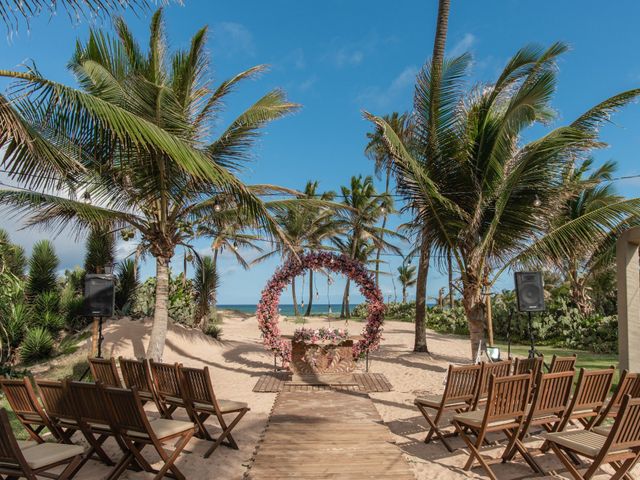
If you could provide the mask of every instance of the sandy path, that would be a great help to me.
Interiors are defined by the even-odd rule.
[[[255,317],[227,316],[224,321],[222,341],[214,340],[198,332],[176,325],[171,327],[168,335],[164,358],[168,362],[179,362],[189,366],[209,366],[218,396],[222,398],[245,401],[252,409],[234,430],[234,436],[240,446],[239,452],[222,446],[206,461],[202,456],[208,444],[196,438],[187,447],[190,453],[182,456],[177,463],[189,480],[228,479],[241,479],[264,427],[275,398],[275,394],[251,392],[258,377],[273,366],[273,357],[262,348]],[[426,423],[412,403],[417,393],[441,393],[447,365],[451,362],[466,362],[469,349],[468,340],[429,332],[428,343],[432,355],[410,352],[413,345],[413,324],[399,322],[386,322],[382,348],[371,356],[370,371],[384,373],[393,386],[393,392],[371,394],[376,407],[414,471],[418,479],[452,480],[466,478],[485,478],[477,468],[470,473],[461,470],[467,458],[461,439],[453,439],[453,445],[461,449],[451,455],[438,442],[426,446],[422,441],[426,431]],[[119,320],[106,325],[104,351],[106,356],[143,357],[150,329],[150,321]],[[519,460],[506,465],[495,465],[495,471],[500,479],[532,478],[532,473],[524,463]],[[110,469],[91,460],[76,478],[81,479],[98,479],[107,477]],[[538,458],[544,467],[560,470],[561,477],[568,478],[553,454]],[[131,479],[151,479],[151,474],[127,472],[120,478]],[[300,325],[282,320],[281,325],[284,334],[290,334]],[[360,332],[363,324],[351,321],[347,327],[353,335]],[[314,319],[306,325],[317,327],[330,323],[325,319]],[[488,455],[498,456],[502,451],[498,448],[486,450]],[[109,440],[108,449],[117,458],[117,448]],[[149,450],[146,455],[149,460],[158,461],[158,456]],[[345,327],[344,323],[331,321],[334,327]],[[636,467],[634,478],[640,478],[640,467]],[[187,417],[179,411],[175,418]],[[211,430],[216,429],[215,423],[211,421]],[[597,479],[610,478],[604,474]],[[531,445],[538,443],[534,438]]]

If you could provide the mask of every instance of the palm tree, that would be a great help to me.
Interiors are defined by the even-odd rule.
[[[370,140],[365,148],[365,153],[367,157],[374,161],[374,167],[376,175],[379,179],[384,171],[385,177],[385,194],[390,195],[390,186],[392,162],[385,146],[381,128],[375,127],[373,132],[368,132],[366,137]],[[410,137],[411,129],[410,116],[406,113],[400,114],[394,111],[392,114],[383,116],[388,125],[393,128],[398,137],[408,142]],[[380,264],[382,249],[378,248],[376,252],[376,270],[375,277],[376,285],[379,286]],[[383,216],[382,227],[385,230],[389,212],[385,211]]]
[[[615,245],[618,235],[623,231],[640,223],[640,218],[622,216],[617,223],[615,218],[611,218],[603,237],[596,237],[594,241],[578,243],[569,251],[569,255],[556,255],[560,252],[547,251],[542,259],[539,251],[535,258],[543,261],[530,263],[537,268],[548,266],[556,269],[568,285],[572,301],[582,314],[589,315],[594,311],[594,304],[588,292],[590,282],[597,281],[597,275],[607,275],[615,263]],[[583,216],[598,209],[621,202],[624,198],[616,193],[614,186],[610,182],[618,168],[614,161],[608,161],[593,170],[593,158],[588,158],[574,169],[570,170],[565,182],[565,190],[575,193],[566,197],[565,202],[550,228],[558,228],[570,222],[579,222]]]
[[[451,252],[461,276],[463,304],[469,324],[473,359],[485,334],[484,301],[483,287],[490,288],[503,270],[537,254],[552,251],[559,256],[568,256],[574,245],[603,238],[610,229],[604,227],[640,213],[640,199],[627,199],[599,207],[575,220],[554,228],[553,223],[571,193],[564,188],[564,178],[576,161],[603,144],[598,137],[598,128],[610,113],[636,97],[640,90],[631,90],[608,99],[591,109],[567,126],[556,128],[540,138],[527,143],[522,138],[522,132],[529,126],[550,121],[553,117],[550,101],[555,88],[556,58],[566,50],[566,45],[557,43],[545,50],[531,46],[521,49],[509,62],[494,84],[479,86],[464,96],[464,82],[470,57],[466,54],[444,63],[440,82],[433,84],[433,65],[426,65],[418,76],[414,103],[415,137],[410,151],[380,117],[365,115],[383,129],[398,177],[398,188],[433,249],[441,253]],[[432,122],[431,98],[439,97],[437,115]]]
[[[55,15],[59,8],[65,11],[71,20],[75,20],[81,17],[96,18],[102,18],[107,14],[127,8],[138,10],[147,9],[151,2],[147,0],[57,0],[52,1],[36,0],[0,0],[0,19],[11,29],[16,30],[21,20],[28,24],[31,18],[36,16],[43,12]]]
[[[206,332],[210,321],[212,317],[211,307],[216,305],[217,290],[219,286],[219,276],[212,256],[205,256],[200,258],[196,263],[196,268],[194,278],[194,287],[196,294],[197,309],[196,309],[197,321],[203,331]]]
[[[335,193],[330,191],[318,194],[318,181],[308,181],[302,193],[297,191],[297,201],[289,204],[283,210],[274,214],[287,242],[276,242],[276,248],[255,260],[255,264],[277,254],[289,261],[295,258],[306,250],[322,248],[322,243],[325,239],[335,236],[337,232],[337,227],[332,217],[339,207],[331,201],[335,197]],[[294,315],[299,316],[296,288],[296,281],[294,277],[291,284]],[[267,203],[268,209],[273,205],[280,206],[280,202],[276,201]],[[311,279],[310,284],[310,296],[312,296],[313,286]],[[307,308],[307,315],[310,314],[310,308]],[[310,271],[310,279],[314,273]]]
[[[115,244],[113,235],[110,231],[108,224],[106,227],[100,227],[92,228],[87,239],[84,266],[85,272],[91,274],[100,273],[104,273],[104,266],[113,266],[115,254]]]
[[[139,285],[137,267],[136,262],[132,259],[128,258],[118,263],[115,270],[116,280],[115,305],[117,310],[125,314],[129,312],[130,308],[134,301],[137,290]]]
[[[398,268],[398,279],[402,286],[402,301],[405,305],[407,302],[407,288],[415,286],[416,282],[416,278],[415,275],[416,271],[416,267],[405,262],[400,266]]]
[[[333,242],[343,249],[346,245],[350,250],[343,252],[353,259],[362,260],[356,256],[363,249],[364,245],[371,243],[374,247],[399,253],[399,249],[383,238],[386,234],[390,238],[404,238],[396,232],[376,226],[379,220],[387,211],[391,210],[393,204],[391,198],[388,194],[377,194],[372,177],[355,176],[351,178],[350,187],[342,186],[341,191],[343,203],[347,208],[337,213],[335,220],[335,230],[341,232],[346,239],[339,243]],[[349,300],[350,280],[347,279],[343,296],[341,318],[350,318]]]
[[[169,264],[177,246],[186,244],[193,236],[193,226],[202,217],[212,218],[225,209],[235,210],[240,217],[250,219],[252,227],[279,237],[279,229],[262,200],[234,175],[246,160],[262,126],[293,111],[297,106],[286,101],[282,91],[270,91],[242,113],[213,141],[208,140],[226,96],[242,81],[264,71],[264,66],[253,67],[224,82],[214,90],[209,87],[206,49],[206,26],[195,34],[188,48],[169,55],[164,31],[162,11],[158,10],[152,17],[148,53],[143,51],[122,19],[115,19],[116,37],[99,30],[92,30],[87,43],[79,42],[70,66],[81,88],[77,89],[44,78],[34,68],[24,72],[0,71],[1,76],[17,79],[20,96],[8,105],[0,105],[0,144],[5,146],[3,162],[13,178],[32,190],[0,190],[0,203],[15,208],[29,218],[27,225],[43,224],[60,228],[71,225],[81,229],[110,224],[115,228],[131,228],[139,233],[146,250],[155,258],[157,282],[154,319],[147,356],[158,360],[162,357],[168,322],[167,308]],[[69,195],[45,193],[41,191],[61,181],[79,193],[83,201]]]

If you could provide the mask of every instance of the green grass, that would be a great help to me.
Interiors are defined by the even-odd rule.
[[[11,409],[5,397],[4,396],[0,398],[0,407],[6,409],[10,422],[12,428],[15,434],[17,439],[22,440],[28,439],[28,435],[27,433]]]

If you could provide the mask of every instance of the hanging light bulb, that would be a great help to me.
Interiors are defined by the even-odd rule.
[[[540,207],[542,204],[542,202],[536,193],[535,198],[533,204],[534,207]]]
[[[218,213],[222,211],[222,206],[217,199],[214,202],[213,207],[214,211]]]
[[[234,250],[238,250],[238,243],[239,242],[235,241],[234,240],[233,245]]]
[[[385,206],[382,206],[380,210],[383,215],[386,214],[387,210]]]
[[[85,191],[83,194],[82,198],[83,202],[90,205],[92,202],[91,196],[89,192],[90,191]]]

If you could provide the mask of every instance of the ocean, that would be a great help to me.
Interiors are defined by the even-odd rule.
[[[340,313],[341,304],[333,304],[330,306],[327,304],[314,304],[312,306],[312,315],[319,315],[331,313]],[[234,305],[226,304],[228,305],[220,304],[216,307],[221,310],[234,310],[246,313],[254,314],[258,305],[255,304]],[[281,314],[285,316],[293,316],[294,314],[293,304],[280,304],[279,306]],[[307,305],[298,308],[302,312],[306,312]],[[349,306],[353,309],[358,304],[353,304]]]

